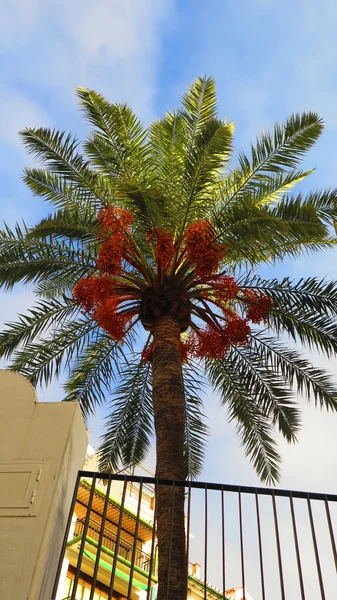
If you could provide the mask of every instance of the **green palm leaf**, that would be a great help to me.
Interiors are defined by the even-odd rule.
[[[81,354],[76,357],[73,363],[70,375],[64,387],[65,391],[65,401],[74,401],[79,402],[82,412],[85,417],[93,413],[97,405],[102,404],[105,399],[106,392],[110,390],[115,381],[125,357],[124,351],[120,343],[115,342],[104,332],[99,331],[97,335],[87,345]]]
[[[76,138],[65,132],[61,132],[44,128],[32,129],[26,128],[21,134],[26,149],[46,167],[50,173],[55,173],[63,178],[72,185],[80,186],[89,192],[93,199],[97,197],[104,199],[104,194],[102,190],[102,183],[99,174],[90,169],[89,163],[85,161],[78,151],[79,144]]]
[[[151,364],[144,365],[141,359],[129,362],[119,374],[119,382],[116,386],[110,408],[110,414],[107,418],[107,427],[99,449],[100,467],[104,472],[115,471],[122,467],[135,466],[143,461],[148,451],[153,430],[151,376]]]
[[[298,311],[302,310],[306,313],[326,315],[337,315],[337,281],[328,281],[314,277],[302,278],[296,282],[290,278],[286,277],[281,280],[275,278],[266,280],[257,275],[252,276],[248,275],[240,278],[238,282],[239,286],[243,289],[249,289],[267,293],[277,307],[291,307]]]
[[[94,212],[88,210],[84,211],[76,209],[75,210],[63,209],[42,219],[35,227],[30,229],[26,239],[45,239],[51,237],[58,238],[62,238],[70,240],[81,240],[81,242],[90,241],[97,243],[97,218]]]
[[[39,337],[51,328],[63,327],[65,322],[71,318],[75,318],[79,310],[77,304],[71,299],[64,297],[62,299],[54,298],[48,301],[39,301],[33,308],[29,310],[27,315],[18,314],[18,322],[5,323],[5,328],[0,334],[0,356],[4,358],[9,358],[18,347],[23,344],[30,344],[35,338]]]
[[[267,132],[258,138],[255,146],[251,145],[251,158],[249,159],[243,152],[239,153],[239,161],[240,167],[236,172],[236,180],[233,184],[234,189],[231,199],[249,191],[254,192],[261,182],[263,186],[265,174],[282,172],[286,169],[295,169],[302,158],[318,139],[323,129],[323,122],[316,113],[309,112],[301,114],[292,115],[283,125],[276,124],[272,133]]]
[[[70,365],[76,355],[80,354],[91,339],[94,332],[97,328],[97,325],[89,320],[81,320],[77,321],[72,321],[62,325],[62,330],[52,332],[50,336],[33,343],[26,343],[23,348],[16,350],[13,355],[13,360],[10,366],[12,370],[22,373],[34,386],[39,385],[46,385],[50,384],[53,378],[58,378],[64,369]]]
[[[99,94],[92,90],[87,90],[83,88],[78,88],[77,93],[81,103],[82,109],[87,119],[95,128],[94,134],[90,136],[84,146],[86,152],[92,161],[104,174],[108,174],[118,181],[127,181],[132,184],[137,181],[142,162],[146,156],[146,147],[145,143],[146,133],[137,117],[126,104],[112,104],[108,102]]]
[[[203,465],[205,450],[205,441],[208,435],[208,428],[205,423],[205,419],[203,403],[200,397],[204,386],[204,381],[200,374],[200,364],[188,364],[183,368],[186,409],[185,414],[185,440],[184,453],[186,477],[193,479],[200,475]]]
[[[30,239],[30,235],[25,225],[21,227],[17,224],[12,232],[6,225],[4,230],[0,232],[0,287],[9,290],[19,283],[38,283],[45,280],[49,280],[57,275],[68,276],[72,273],[73,280],[93,271],[96,252],[86,246],[83,252],[81,245],[74,245],[71,240],[68,242],[64,240],[50,240],[47,245],[44,240]]]
[[[206,372],[213,387],[219,392],[222,404],[227,407],[229,420],[236,422],[236,429],[240,439],[245,448],[246,455],[250,457],[255,469],[262,480],[268,483],[278,481],[280,474],[279,470],[280,458],[276,448],[276,443],[272,438],[272,419],[263,411],[252,390],[246,385],[248,379],[242,380],[242,373],[247,377],[246,369],[238,360],[237,354],[230,352],[224,361],[214,361],[206,365]]]
[[[285,347],[279,340],[266,335],[263,331],[251,334],[250,346],[258,358],[265,364],[267,368],[271,367],[273,371],[280,373],[285,380],[293,387],[295,383],[298,392],[304,394],[309,401],[313,395],[316,405],[318,404],[323,408],[337,410],[337,388],[325,370],[312,365],[295,350],[291,350]]]
[[[77,210],[82,209],[86,210],[95,206],[96,196],[88,189],[83,185],[70,181],[63,175],[42,169],[32,168],[26,168],[24,171],[23,180],[35,196],[39,196],[50,203],[57,208],[62,208],[68,210],[72,209]]]

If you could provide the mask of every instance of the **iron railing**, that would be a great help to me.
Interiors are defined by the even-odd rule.
[[[111,481],[123,481],[123,487],[119,516],[114,539],[114,552],[111,558],[111,573],[108,587],[108,600],[112,600],[117,576],[119,556],[123,556],[122,522],[127,488],[130,483],[138,485],[139,495],[133,535],[134,541],[127,568],[128,580],[125,596],[130,600],[138,574],[137,569],[137,542],[140,523],[143,486],[151,487],[154,495],[157,486],[184,487],[186,496],[186,548],[188,561],[201,564],[200,575],[188,573],[188,587],[204,599],[233,597],[233,588],[242,587],[242,598],[249,600],[329,600],[337,597],[337,553],[335,535],[337,524],[337,495],[243,486],[183,481],[161,480],[149,477],[103,474],[81,471],[78,476],[57,572],[52,600],[55,600],[81,478],[92,482],[85,518],[81,522],[81,539],[76,560],[71,600],[77,600],[76,591],[80,575],[87,539],[92,528],[91,513],[95,483],[100,479],[107,480],[107,490],[100,526],[96,527],[97,551],[94,561],[89,600],[93,600],[96,583],[99,579],[101,549],[107,534],[105,525]],[[156,537],[154,526],[151,536],[146,577],[146,600],[153,599],[153,588],[156,583],[154,561],[156,550]]]

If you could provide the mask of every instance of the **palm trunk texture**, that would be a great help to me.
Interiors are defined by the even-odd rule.
[[[180,480],[184,480],[184,445],[185,407],[183,379],[180,352],[180,326],[177,320],[170,315],[165,315],[158,319],[153,331],[154,341],[152,358],[153,378],[153,397],[154,419],[156,435],[156,477]],[[157,529],[159,562],[158,567],[158,593],[157,600],[186,600],[187,594],[187,564],[184,523],[184,488],[175,488],[174,499],[172,487],[158,486],[157,505]],[[172,500],[174,500],[174,508],[172,517]],[[173,527],[171,532],[171,516],[173,520]]]

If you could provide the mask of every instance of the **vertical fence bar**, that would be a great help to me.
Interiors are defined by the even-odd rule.
[[[283,570],[281,550],[280,543],[279,531],[278,522],[276,502],[275,497],[274,490],[272,490],[272,499],[274,519],[275,532],[276,536],[277,550],[279,570],[280,585],[281,591],[282,600],[285,600],[285,592],[284,585]]]
[[[241,494],[240,487],[238,492],[239,512],[239,521],[240,543],[241,565],[242,580],[243,594],[244,599],[245,597],[245,579],[244,558],[243,533],[242,516],[242,511]]]
[[[326,512],[329,531],[332,549],[335,564],[336,572],[337,570],[337,553],[336,546],[333,529],[330,513],[329,506],[327,499],[327,497],[325,497],[325,506]]]
[[[151,588],[152,578],[152,574],[154,569],[154,565],[153,563],[155,555],[155,548],[156,526],[157,505],[158,491],[158,480],[156,480],[155,487],[155,505],[154,510],[153,527],[151,544],[150,563],[149,568],[148,583],[148,587],[147,591],[146,600],[150,600]]]
[[[71,597],[71,600],[76,600],[76,595],[78,582],[81,569],[81,566],[84,550],[89,523],[91,510],[94,495],[96,480],[96,473],[92,478],[91,489],[85,518],[80,549],[77,562],[75,575]]]
[[[207,561],[208,555],[207,557],[208,551],[208,505],[207,488],[207,484],[205,484],[205,543],[204,564],[204,600],[207,600]]]
[[[112,600],[113,589],[116,569],[120,542],[120,537],[122,525],[123,516],[125,500],[127,485],[127,477],[125,474],[124,479],[122,498],[120,509],[119,521],[115,545],[113,562],[109,590],[108,600]]]
[[[187,574],[187,587],[188,585],[188,580],[189,572],[188,574],[189,566],[189,554],[190,532],[190,522],[191,500],[191,483],[189,480],[188,485],[188,500],[187,513],[187,517],[186,548],[186,552]]]
[[[107,486],[101,523],[101,527],[99,537],[95,562],[94,573],[93,572],[92,584],[90,593],[89,600],[93,600],[94,596],[97,577],[102,544],[104,536],[107,511],[109,503],[109,498],[112,480],[110,475],[108,479],[108,483]]]
[[[173,487],[172,492],[172,503],[171,514],[170,531],[169,544],[168,565],[167,575],[166,586],[166,600],[168,600],[169,588],[170,579],[171,561],[172,544],[173,530],[174,511],[175,497],[175,492],[176,488],[175,485],[175,481],[172,482]]]
[[[223,596],[224,600],[226,600],[225,592],[226,588],[226,562],[225,539],[225,510],[224,493],[224,489],[222,485],[221,494],[221,519],[222,541],[222,568],[223,590]]]
[[[310,496],[308,493],[307,498],[307,503],[312,537],[314,549],[316,564],[322,600],[326,600],[325,594],[322,575],[319,557],[317,542],[313,518],[311,504],[310,500]]]
[[[129,579],[128,591],[127,596],[127,600],[131,599],[132,586],[133,578],[134,567],[136,555],[137,544],[139,524],[141,506],[142,494],[143,482],[141,478],[139,489],[139,494],[137,510],[136,523],[135,531],[134,536],[134,541],[132,553],[130,572]]]
[[[292,494],[290,493],[289,499],[290,503],[292,522],[294,538],[296,555],[297,564],[299,579],[301,594],[301,600],[305,600],[305,595],[303,579],[300,554],[297,531],[295,514]]]
[[[77,496],[80,481],[81,477],[79,473],[77,475],[76,481],[70,508],[64,536],[59,560],[55,577],[55,581],[53,589],[52,594],[51,600],[55,600],[58,588],[60,576],[62,568],[64,557],[68,539],[70,529],[73,517]]]
[[[260,518],[259,503],[257,490],[256,489],[255,494],[256,513],[257,523],[258,537],[259,551],[260,573],[261,582],[262,600],[265,600],[265,593],[264,570],[263,560],[262,547],[262,542],[261,529]]]

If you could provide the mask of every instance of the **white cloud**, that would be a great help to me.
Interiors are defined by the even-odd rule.
[[[39,24],[39,11],[41,4],[41,0],[3,0],[1,4],[0,37],[0,48],[8,49],[8,47],[13,48],[21,48],[31,43],[31,36],[37,28]]]
[[[12,38],[6,37],[3,43],[10,55],[15,55],[20,69],[7,73],[8,80],[26,82],[38,89],[55,93],[69,110],[75,88],[79,85],[96,89],[109,96],[112,101],[128,101],[145,121],[154,117],[153,102],[160,59],[160,44],[159,27],[172,16],[174,0],[140,0],[136,2],[132,0],[99,0],[95,2],[88,0],[75,0],[70,3],[66,0],[51,0],[47,3],[37,1],[32,3],[34,18],[30,18],[27,31],[22,31],[22,20],[19,0],[6,5],[3,16],[3,23],[12,24],[12,29],[20,36],[25,47],[24,51],[16,51]]]
[[[50,126],[50,119],[40,105],[24,94],[15,92],[7,89],[0,89],[0,141],[13,148],[24,152],[23,146],[18,132],[26,127]]]
[[[135,54],[139,48],[139,34],[144,24],[146,26],[149,15],[147,10],[152,8],[152,2],[141,2],[135,3],[128,0],[121,2],[107,2],[103,0],[99,0],[95,3],[89,2],[81,3],[81,11],[78,11],[78,2],[73,3],[70,12],[70,18],[64,22],[65,29],[70,37],[79,44],[80,48],[92,56],[104,50],[111,53],[115,60],[123,59],[130,54]],[[74,31],[72,25],[77,19],[78,25]],[[145,39],[145,47],[148,41]]]

